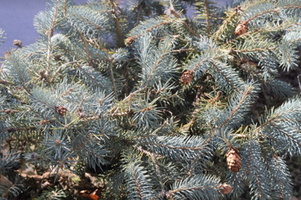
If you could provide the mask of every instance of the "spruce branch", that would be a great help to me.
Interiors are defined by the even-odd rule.
[[[137,26],[139,24],[141,16],[142,16],[142,8],[143,10],[142,5],[140,2],[137,16],[136,24],[135,25]]]
[[[300,123],[298,119],[295,119],[298,114],[301,108],[295,104],[299,100],[293,100],[285,103],[274,111],[270,113],[270,115],[262,124],[252,131],[252,134],[260,133],[267,136],[277,139],[276,141],[270,140],[274,143],[270,144],[276,149],[281,152],[288,151],[288,153],[300,155],[301,143],[300,138],[298,134],[300,130],[298,128]],[[291,145],[288,147],[282,145],[284,141]],[[273,130],[270,134],[268,130]],[[279,137],[283,139],[278,140]],[[298,149],[298,151],[295,150]]]
[[[197,119],[197,115],[199,111],[199,109],[198,104],[199,106],[201,92],[202,92],[200,88],[198,88],[197,91],[195,101],[194,100],[193,104],[195,108],[193,112],[192,113],[192,117],[190,121],[185,125],[182,127],[181,128],[182,131],[183,129],[187,131],[188,130],[193,126]]]
[[[110,2],[112,10],[113,16],[113,20],[114,20],[117,33],[118,39],[118,43],[120,47],[124,47],[125,46],[124,44],[123,37],[120,26],[117,13],[115,4],[113,0],[110,0]]]
[[[11,85],[15,85],[15,84],[5,80],[0,80],[0,84],[7,85],[5,86]]]
[[[230,109],[230,114],[226,120],[221,124],[219,125],[219,129],[223,127],[225,125],[230,122],[230,120],[234,121],[237,120],[233,117],[241,117],[239,112],[243,112],[245,108],[243,107],[247,107],[249,106],[248,104],[253,95],[254,87],[255,86],[251,85],[247,87],[246,87],[242,94],[240,95],[237,103],[236,106],[233,107],[231,111]]]
[[[93,66],[91,61],[90,54],[88,47],[88,45],[85,37],[80,31],[77,27],[75,27],[78,32],[80,35],[82,41],[83,41],[85,49],[87,60],[89,65],[92,66]]]
[[[269,170],[272,175],[273,180],[276,182],[277,180],[275,176],[275,174],[273,174],[272,166],[271,166],[267,157],[268,155],[267,156],[264,152],[263,154],[264,160]],[[276,161],[275,154],[273,154],[273,155],[273,159],[275,159]]]
[[[208,5],[207,0],[204,0],[204,5],[206,17],[207,31],[207,35],[208,39],[210,36],[210,25],[209,14],[210,16]]]
[[[196,52],[196,50],[191,48],[192,49],[184,49],[172,50],[172,52],[180,53],[187,52]]]
[[[187,171],[186,174],[188,178],[190,176],[194,174],[192,173],[196,166],[196,165],[199,161],[199,159],[203,156],[200,152],[193,160],[190,165],[190,166]],[[205,151],[206,149],[210,144],[213,138],[216,134],[216,131],[213,131],[209,136],[206,141],[205,141],[203,146],[204,148],[203,150]]]
[[[160,169],[157,163],[156,157],[157,157],[159,156],[155,154],[143,149],[140,145],[139,147],[136,147],[137,150],[142,152],[147,155],[150,156],[153,163],[154,164],[156,173],[159,180],[160,186],[161,186],[161,190],[162,192],[165,191],[164,188],[161,174]]]
[[[27,93],[30,94],[32,93],[30,91],[24,82],[22,85],[22,86]]]
[[[209,149],[205,140],[199,137],[194,136],[194,137],[189,138],[165,136],[162,136],[158,137],[154,137],[144,138],[145,142],[142,143],[145,145],[153,152],[161,155],[166,156],[171,159],[181,160],[185,160],[186,161],[194,159],[201,153],[211,155],[211,150]],[[204,160],[210,159],[209,155],[209,157],[204,158]]]
[[[221,49],[222,52],[236,53],[240,53],[255,52],[259,52],[268,51],[272,51],[278,48],[279,47],[267,47],[265,48],[246,49],[243,49],[239,50],[235,49],[225,50],[226,49]]]
[[[54,12],[51,26],[49,30],[47,31],[48,35],[47,34],[48,38],[47,53],[47,68],[46,70],[49,74],[49,70],[50,60],[52,48],[51,39],[53,35],[55,25],[56,21],[56,18],[58,10],[58,6],[59,0],[57,0],[56,3],[56,7]]]
[[[272,169],[271,169],[274,175],[278,177],[275,177],[279,183],[280,187],[280,191],[277,196],[279,197],[279,196],[283,198],[291,198],[292,190],[292,186],[290,183],[290,175],[288,178],[286,174],[289,174],[288,169],[285,163],[284,164],[284,160],[274,154],[272,160],[271,162],[270,160],[271,166],[274,168]],[[279,189],[279,186],[278,187]]]
[[[50,83],[52,83],[59,72],[62,68],[64,66],[66,66],[70,64],[77,63],[77,61],[70,61],[72,62],[68,62],[63,64],[59,67],[58,68],[52,77],[50,81]]]
[[[129,37],[126,39],[127,43],[134,41],[139,38],[148,33],[154,30],[155,30],[161,26],[167,25],[173,22],[173,20],[165,17],[160,17],[156,18],[151,18],[143,22],[142,22],[137,26],[131,30],[128,34]]]
[[[150,199],[155,195],[152,191],[153,183],[152,185],[150,177],[147,172],[147,171],[143,165],[138,160],[135,155],[125,155],[124,161],[126,161],[125,165],[124,166],[124,170],[126,178],[126,185],[128,186],[127,190],[129,194],[127,198],[134,199]],[[127,154],[134,152],[132,151]]]
[[[4,63],[2,63],[0,67],[0,77],[3,69]]]
[[[102,51],[105,51],[103,52],[107,53],[107,49],[98,44],[97,41],[93,40],[92,39],[91,37],[89,40],[86,40],[90,45],[99,49]]]
[[[141,87],[135,91],[131,93],[126,97],[123,99],[123,102],[127,102],[125,101],[127,100],[131,101],[133,96],[134,95],[143,91],[147,89],[147,88],[145,85]]]
[[[95,79],[86,72],[80,65],[77,61],[73,61],[76,62],[76,66],[80,69],[81,69],[81,72],[82,70],[84,74],[92,80],[96,81],[95,80]],[[105,87],[101,84],[98,82],[95,83],[98,85],[103,89],[105,89]]]
[[[213,62],[210,63],[214,66],[214,67],[222,76],[231,86],[232,88],[238,92],[238,88],[236,87],[235,86],[232,82],[223,72],[218,66],[219,65],[217,65]]]
[[[270,122],[269,125],[274,128],[281,133],[286,137],[288,138],[295,143],[298,144],[300,149],[301,149],[301,142],[300,142],[289,134],[290,133],[286,132],[280,128],[275,124],[272,122]]]
[[[198,22],[191,18],[191,24],[176,11],[172,1],[169,2],[171,16],[154,16],[164,11],[161,2],[131,2],[125,7],[120,7],[112,0],[105,2],[90,0],[85,4],[78,6],[68,0],[49,0],[45,12],[40,12],[35,18],[34,24],[41,37],[33,44],[7,54],[1,68],[0,91],[0,140],[9,144],[1,151],[0,167],[2,174],[11,172],[20,157],[12,159],[7,151],[24,152],[28,162],[47,166],[52,172],[58,173],[78,162],[78,167],[92,167],[97,175],[102,169],[101,176],[104,184],[101,199],[204,199],[241,198],[247,184],[251,188],[247,191],[252,199],[290,199],[293,192],[292,181],[284,156],[301,156],[301,102],[294,89],[287,81],[282,79],[284,69],[288,75],[299,64],[298,49],[301,44],[299,16],[301,8],[300,2],[292,0],[270,1],[245,1],[239,6],[226,12],[224,22],[220,21],[221,12],[213,9],[209,0],[201,1],[206,19]],[[51,182],[53,178],[40,175],[32,175],[27,178],[21,173],[25,180],[29,178]],[[72,178],[59,175],[58,183],[64,188]],[[117,41],[110,43],[110,50],[100,43],[111,40],[113,34]],[[142,20],[145,5],[155,5],[145,8],[153,14]],[[85,182],[83,186],[74,185],[76,190],[88,189],[92,186]],[[211,24],[214,17],[217,31],[213,34]],[[79,198],[73,193],[68,193],[68,199]],[[226,157],[226,162],[214,163]],[[74,170],[82,174],[87,169]],[[129,37],[125,40],[126,48],[123,42],[123,36]],[[0,29],[0,44],[3,37]],[[298,76],[294,83],[301,82]],[[267,111],[261,116],[265,107]],[[32,194],[38,196],[38,192]]]
[[[113,70],[113,64],[114,60],[112,57],[110,60],[110,67],[111,79],[113,86],[115,97],[117,101],[118,98],[117,91],[114,77]]]
[[[179,14],[176,12],[172,3],[172,0],[170,0],[170,10],[171,14],[173,14],[176,18],[180,19],[178,18],[181,18]],[[186,22],[183,22],[184,27],[185,27],[193,36],[198,37],[200,36],[190,28]]]
[[[212,176],[197,175],[195,176],[188,177],[174,183],[172,189],[168,191],[169,195],[173,196],[174,199],[180,199],[184,196],[183,195],[190,199],[202,199],[213,198],[218,199],[221,195],[216,189],[220,187],[219,179]]]
[[[235,41],[239,41],[242,38],[246,37],[250,37],[253,41],[253,34],[261,33],[262,32],[267,31],[269,30],[261,30],[257,29],[252,31],[246,32],[230,40],[223,44],[226,45],[224,46],[234,43]],[[276,30],[273,30],[269,29],[270,32],[274,31]]]
[[[245,21],[245,23],[248,23],[253,20],[256,19],[256,18],[261,16],[262,15],[269,13],[274,13],[272,12],[279,13],[279,10],[277,9],[272,9],[274,10],[269,10],[259,13]]]
[[[49,79],[49,74],[46,70],[46,72],[43,70],[39,70],[40,78],[42,80],[46,80],[46,81],[49,85],[50,87],[51,83]]]
[[[129,88],[128,73],[128,67],[130,66],[130,62],[128,62],[123,66],[122,70],[123,70],[124,85],[124,89],[125,95],[128,95],[129,93]]]
[[[3,113],[10,114],[19,113],[19,111],[10,109],[5,109],[7,110],[0,110],[0,112],[5,112]]]
[[[15,193],[19,193],[18,189],[19,190],[20,190],[17,186],[19,185],[17,181],[17,179],[16,177],[14,184],[10,185],[8,189],[7,187],[7,191],[5,193],[1,194],[2,198],[6,199],[7,196],[8,198],[9,193],[13,192]]]
[[[267,171],[267,167],[264,162],[262,157],[261,156],[261,151],[258,142],[253,139],[249,139],[251,140],[247,141],[246,148],[244,152],[249,156],[247,156],[248,160],[248,164],[246,173],[250,184],[251,193],[256,197],[265,198],[270,198],[271,194],[271,188],[269,184],[270,179],[269,174],[265,173],[261,173],[261,170]]]
[[[154,79],[154,76],[158,70],[159,67],[163,67],[159,65],[164,61],[167,56],[169,56],[172,51],[171,49],[175,40],[180,36],[172,36],[174,37],[170,40],[166,40],[168,41],[168,43],[163,51],[160,52],[161,54],[157,56],[160,56],[155,58],[156,61],[153,66],[152,66],[150,71],[147,76],[148,76],[147,80],[144,81],[146,82],[142,82],[141,88],[144,85],[149,85],[150,81]]]
[[[223,33],[225,29],[229,24],[230,23],[235,20],[235,18],[238,14],[238,12],[232,12],[232,13],[227,19],[223,21],[223,23],[219,28],[212,36],[213,39],[214,37],[214,42],[216,42],[220,37]]]

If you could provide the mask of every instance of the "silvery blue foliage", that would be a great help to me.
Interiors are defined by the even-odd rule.
[[[82,5],[77,5],[71,0],[47,0],[46,9],[35,16],[34,24],[40,36],[35,43],[12,51],[6,58],[0,71],[0,140],[3,144],[0,159],[0,174],[12,180],[21,161],[41,167],[47,166],[57,181],[61,171],[76,173],[75,164],[97,173],[98,181],[103,184],[103,199],[231,199],[240,198],[248,186],[251,199],[290,199],[293,190],[288,168],[285,162],[287,156],[300,157],[301,153],[301,103],[294,87],[289,83],[279,78],[283,71],[290,72],[298,67],[299,62],[298,49],[300,45],[300,2],[291,0],[267,1],[236,1],[240,6],[226,10],[221,21],[219,12],[211,1],[207,5],[202,2],[196,5],[201,16],[187,20],[177,9],[182,7],[181,2],[144,0],[130,1],[127,7],[121,7],[117,2],[92,0]],[[6,192],[2,198],[18,197],[22,189],[19,179],[14,187],[4,186],[0,190]],[[235,35],[235,28],[243,21],[249,27],[244,33]],[[66,194],[57,188],[50,188],[45,195],[57,190],[53,198],[64,198]],[[162,15],[164,9],[169,9],[169,13]],[[4,32],[0,30],[0,44]],[[79,198],[72,193],[68,198]],[[206,16],[212,16],[212,20],[206,21]],[[226,186],[232,191],[224,191]]]

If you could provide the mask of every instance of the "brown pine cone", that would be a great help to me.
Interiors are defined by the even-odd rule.
[[[226,155],[227,157],[227,163],[228,167],[230,170],[231,171],[236,173],[237,171],[238,173],[241,168],[241,157],[239,151],[234,147],[233,147],[229,149]]]
[[[57,106],[56,105],[55,110],[59,115],[64,116],[66,114],[67,110],[68,109],[62,106]]]
[[[228,194],[232,191],[232,187],[231,186],[227,184],[223,184],[220,188],[220,192],[223,194]]]
[[[187,85],[190,84],[191,80],[192,82],[193,76],[193,72],[191,71],[185,71],[182,75],[180,79],[180,80],[183,85]]]
[[[13,42],[14,47],[15,46],[19,46],[17,47],[22,48],[22,41],[20,40],[16,40],[16,38]]]
[[[247,31],[248,27],[248,22],[246,21],[239,23],[236,28],[235,31],[235,35],[238,36],[239,36],[243,34]]]

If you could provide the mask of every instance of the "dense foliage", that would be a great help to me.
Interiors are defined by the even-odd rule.
[[[89,0],[83,5],[75,5],[72,0],[48,0],[44,11],[37,14],[34,19],[34,25],[40,36],[34,44],[23,47],[20,40],[14,42],[18,48],[6,53],[0,72],[0,139],[2,144],[0,162],[0,193],[3,199],[193,199],[236,199],[244,196],[253,199],[291,199],[293,194],[290,173],[284,158],[290,156],[301,157],[301,101],[297,88],[279,77],[281,73],[295,70],[298,66],[298,49],[301,44],[301,2],[296,0],[260,0],[238,1],[222,12],[212,1],[191,2],[143,0],[130,1],[123,5],[113,1]],[[198,16],[189,20],[180,12],[187,3],[193,5],[198,11]],[[5,37],[0,29],[0,38]]]

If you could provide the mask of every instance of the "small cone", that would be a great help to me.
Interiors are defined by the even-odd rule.
[[[68,109],[62,106],[57,106],[56,105],[55,110],[59,115],[64,116],[66,114],[67,110]]]
[[[190,84],[191,80],[192,82],[193,76],[193,72],[191,71],[187,71],[183,73],[180,79],[180,80],[183,85],[187,85]]]
[[[228,167],[230,170],[231,171],[236,173],[237,171],[238,173],[241,168],[241,157],[239,152],[235,147],[231,147],[233,148],[229,149],[226,155],[227,157],[227,163]]]
[[[232,191],[232,187],[231,186],[227,184],[223,184],[221,187],[220,192],[223,194],[228,194]]]
[[[20,48],[22,48],[22,41],[20,40],[16,40],[16,38],[13,42],[13,45],[18,46]]]
[[[248,22],[246,21],[239,23],[235,30],[235,35],[238,36],[242,35],[243,34],[247,31],[248,27]]]

